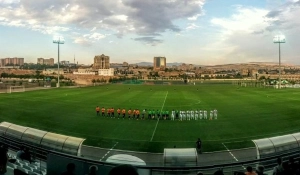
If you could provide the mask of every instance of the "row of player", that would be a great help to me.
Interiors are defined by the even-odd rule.
[[[217,120],[218,112],[216,109],[210,111],[210,113],[209,114],[207,110],[188,110],[186,111],[172,110],[170,116],[168,110],[161,111],[157,110],[148,110],[144,109],[141,113],[141,118],[144,119],[148,115],[148,119],[152,119],[164,117],[162,118],[166,119],[170,117],[171,120],[179,119],[180,120],[189,120],[193,119],[198,120],[198,118],[201,119],[208,119],[208,117],[211,121],[213,118]],[[102,106],[101,112],[101,116],[106,117],[104,116],[111,117],[115,117],[115,112],[114,108],[110,108],[106,109]],[[127,111],[127,115],[130,120],[131,117],[139,119],[140,115],[140,113],[139,109],[137,109],[131,110],[131,108]],[[116,112],[117,112],[117,117],[121,118],[119,117],[125,118],[126,116],[126,109],[122,108],[122,111],[119,107]],[[96,112],[97,116],[100,116],[100,108],[98,105],[96,108]]]

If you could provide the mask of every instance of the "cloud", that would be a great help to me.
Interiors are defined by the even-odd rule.
[[[85,37],[96,40],[98,40],[102,39],[106,37],[106,35],[99,33],[91,33],[93,34],[89,34],[85,35]]]
[[[295,38],[298,34],[300,27],[300,22],[298,18],[300,14],[300,5],[299,1],[290,1],[276,8],[270,10],[258,8],[241,6],[236,7],[234,14],[228,18],[214,18],[210,21],[212,25],[218,28],[218,36],[219,40],[207,45],[206,48],[208,49],[213,47],[224,48],[219,56],[219,59],[226,59],[231,62],[263,61],[277,61],[278,52],[272,41],[273,37],[278,34],[285,34],[288,42],[283,47],[285,51],[285,57],[287,62],[298,62],[294,56],[300,54],[299,48],[298,50],[295,45],[300,45],[300,41]]]
[[[0,4],[13,4],[18,3],[21,1],[19,0],[0,0]]]
[[[155,0],[136,0],[108,1],[104,0],[96,1],[88,0],[84,1],[80,0],[45,0],[41,1],[31,0],[22,1],[10,0],[1,0],[0,9],[0,25],[8,25],[18,27],[24,27],[47,34],[59,31],[63,32],[67,29],[73,31],[79,29],[82,31],[90,31],[91,33],[107,31],[121,37],[124,35],[133,34],[143,37],[153,37],[168,31],[180,32],[182,29],[173,22],[180,19],[185,19],[189,18],[192,20],[197,19],[203,12],[202,7],[204,4],[205,0],[171,0],[167,1]],[[35,22],[35,27],[29,24],[33,21]],[[94,37],[97,41],[100,37]]]
[[[135,41],[140,41],[148,45],[155,46],[162,43],[163,41],[154,37],[140,37],[138,38],[134,38]]]
[[[83,36],[79,37],[74,37],[73,39],[73,43],[79,44],[85,46],[90,46],[94,43],[93,42],[85,37],[81,37]]]
[[[188,30],[193,30],[199,28],[199,26],[194,23],[190,23],[186,28]]]
[[[268,14],[268,10],[251,7],[250,8],[240,6],[236,8],[236,13],[229,18],[212,18],[211,23],[222,28],[228,32],[232,33],[236,31],[243,31],[249,33],[259,30],[265,29],[269,24],[265,21],[267,20],[266,15]]]
[[[299,29],[300,25],[299,17],[300,13],[300,1],[298,0],[296,1],[289,1],[286,3],[282,5],[281,5],[279,9],[272,10],[266,15],[268,18],[272,18],[272,21],[270,21],[270,25],[267,29],[268,31],[273,32],[277,32],[295,29]]]

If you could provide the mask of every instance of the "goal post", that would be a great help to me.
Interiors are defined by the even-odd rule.
[[[7,93],[21,92],[25,92],[25,86],[9,86],[7,90]]]

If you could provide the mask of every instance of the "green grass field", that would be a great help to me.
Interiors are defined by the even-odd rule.
[[[23,93],[0,94],[0,121],[5,121],[20,125],[71,136],[86,138],[84,144],[99,147],[110,148],[116,144],[115,149],[154,152],[163,152],[164,148],[176,146],[177,148],[194,147],[197,138],[200,137],[203,142],[203,151],[210,151],[225,150],[223,143],[230,149],[250,147],[254,147],[252,139],[262,138],[299,132],[300,127],[299,104],[300,106],[299,89],[275,89],[242,87],[238,88],[232,84],[208,83],[194,85],[108,85],[93,87],[30,91]],[[114,119],[96,116],[95,109],[97,105],[106,107],[123,108],[153,109],[157,110],[166,109],[171,111],[173,109],[186,110],[205,109],[209,110],[217,108],[218,112],[218,120],[179,121],[161,120],[142,120]]]

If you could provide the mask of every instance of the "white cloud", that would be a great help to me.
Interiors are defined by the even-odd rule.
[[[96,2],[90,0],[84,1],[62,0],[42,0],[44,1],[28,0],[21,1],[13,0],[0,0],[1,4],[0,9],[1,17],[8,20],[1,20],[0,25],[12,25],[18,27],[24,27],[44,33],[51,34],[54,26],[59,26],[59,29],[63,29],[67,28],[72,31],[77,30],[86,31],[94,28],[98,30],[113,32],[120,37],[124,35],[133,34],[143,37],[155,37],[167,31],[173,31],[177,32],[183,30],[173,22],[179,19],[186,19],[190,16],[192,20],[199,17],[203,13],[202,7],[204,4],[205,0],[190,0],[186,1],[178,0],[165,1],[155,0],[144,0],[108,1],[101,0]],[[98,36],[93,38],[101,39],[102,36]],[[91,36],[95,30],[92,30]]]
[[[94,27],[92,28],[94,29],[89,30],[92,32],[96,30],[98,28]]]
[[[116,15],[114,16],[113,17],[113,18],[123,21],[127,21],[128,16],[124,15]]]
[[[18,3],[21,1],[19,0],[0,0],[0,4],[11,4]]]
[[[258,31],[266,28],[269,24],[267,21],[268,20],[265,16],[270,12],[264,9],[254,8],[238,7],[237,10],[236,14],[233,15],[229,18],[212,18],[211,23],[217,26],[221,27],[228,32],[243,31],[249,33],[256,31]]]
[[[199,26],[194,23],[190,23],[186,28],[188,30],[193,30],[199,28]]]
[[[220,38],[213,43],[206,45],[206,49],[216,48],[225,48],[219,55],[218,60],[226,59],[232,62],[265,61],[277,61],[276,59],[278,54],[272,41],[274,35],[284,33],[287,37],[287,42],[294,43],[293,45],[285,45],[286,49],[286,61],[291,62],[295,62],[294,57],[294,55],[299,55],[299,49],[292,49],[295,45],[299,45],[300,41],[296,40],[294,36],[299,35],[298,32],[300,28],[300,22],[298,18],[300,14],[300,2],[298,1],[293,3],[289,2],[279,8],[278,7],[274,10],[269,10],[251,7],[244,7],[242,6],[236,7],[236,12],[228,18],[214,18],[211,20],[211,24],[218,29],[218,34],[216,38]]]
[[[99,40],[102,39],[106,37],[107,36],[99,33],[93,33],[87,36],[91,39]]]
[[[197,20],[199,16],[203,16],[200,14],[196,14],[196,15],[189,17],[186,19],[193,21]]]
[[[72,38],[74,39],[73,43],[79,44],[85,46],[90,46],[94,43],[93,42],[89,40],[84,37],[75,37],[77,38]]]

